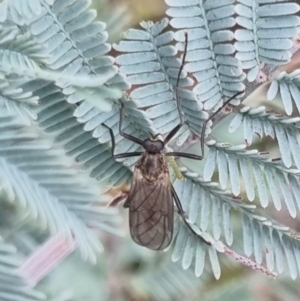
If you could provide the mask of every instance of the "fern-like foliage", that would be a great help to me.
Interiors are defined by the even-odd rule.
[[[141,23],[142,30],[131,29],[123,34],[124,41],[114,45],[115,50],[125,53],[118,56],[116,62],[121,65],[120,71],[127,75],[127,78],[133,86],[130,96],[137,104],[140,109],[144,109],[147,117],[152,120],[155,128],[158,133],[164,134],[168,133],[179,123],[179,119],[177,107],[175,99],[176,95],[175,87],[181,62],[176,56],[177,50],[171,43],[174,37],[174,32],[166,30],[169,23],[168,19],[164,18],[161,22],[155,24],[144,22]],[[200,136],[203,122],[208,118],[207,113],[202,110],[203,106],[191,92],[180,87],[190,86],[193,82],[191,78],[187,76],[186,72],[182,72],[179,84],[180,88],[178,93],[181,103],[186,122],[178,134],[177,144],[182,145],[192,132]]]
[[[22,87],[23,90],[30,90],[33,94],[39,98],[40,105],[36,109],[36,113],[38,117],[39,126],[48,134],[54,135],[54,141],[59,144],[63,145],[67,155],[73,158],[81,166],[82,170],[89,172],[90,176],[100,181],[105,180],[114,185],[117,185],[127,181],[132,173],[120,163],[116,162],[111,156],[111,152],[106,143],[102,144],[98,140],[101,136],[96,133],[94,137],[91,133],[86,131],[84,125],[81,124],[83,117],[78,119],[74,116],[76,112],[77,107],[68,103],[66,97],[58,87],[48,82],[31,82]],[[100,113],[96,106],[93,111],[96,111],[96,115]],[[102,113],[109,118],[109,113]],[[105,142],[110,138],[106,133],[107,139]],[[85,125],[86,127],[90,126],[90,123]],[[91,115],[91,111],[86,117]]]
[[[0,263],[0,296],[1,300],[13,301],[16,300],[32,301],[45,300],[46,298],[45,294],[29,288],[25,276],[18,270],[22,262],[22,257],[17,253],[17,249],[13,245],[5,243],[1,237],[0,244],[0,256],[1,260]]]
[[[276,114],[266,111],[265,107],[261,106],[253,109],[249,107],[245,107],[235,116],[230,125],[229,130],[231,132],[235,132],[238,128],[243,127],[244,137],[246,144],[251,146],[252,142],[253,133],[257,134],[261,139],[265,136],[269,136],[273,139],[277,139],[282,160],[285,166],[289,168],[294,164],[296,165],[297,169],[300,169],[300,159],[298,155],[300,152],[299,142],[297,138],[299,135],[299,117],[288,118],[280,114]]]
[[[259,200],[263,208],[268,207],[269,201],[267,187],[269,187],[269,194],[271,194],[272,199],[277,210],[281,210],[281,200],[284,200],[291,216],[296,217],[298,207],[299,210],[298,189],[298,182],[299,170],[295,169],[288,169],[279,162],[268,157],[266,153],[260,153],[255,150],[245,150],[245,145],[228,146],[211,140],[210,144],[210,151],[207,157],[204,170],[204,179],[210,179],[216,167],[218,169],[220,184],[222,188],[226,188],[229,180],[233,194],[237,196],[240,194],[240,182],[243,178],[247,196],[250,201],[254,200],[255,196],[255,187],[256,187]],[[289,191],[288,187],[293,188],[293,194]],[[254,179],[251,178],[253,173]]]
[[[142,288],[144,292],[154,300],[164,300],[168,301],[172,298],[186,298],[191,295],[191,291],[195,294],[200,287],[203,282],[196,278],[193,273],[192,268],[182,272],[180,265],[169,262],[163,264],[157,265],[153,264],[146,270],[138,273],[132,280],[129,287],[138,291]]]
[[[95,261],[97,251],[103,249],[95,229],[118,234],[118,217],[114,209],[103,208],[104,201],[97,184],[117,186],[130,182],[136,158],[127,158],[118,163],[111,154],[111,137],[103,123],[112,128],[116,143],[115,154],[142,150],[140,146],[124,138],[120,133],[120,101],[124,106],[123,131],[140,139],[149,138],[149,132],[165,135],[179,123],[176,95],[178,93],[185,122],[171,145],[174,150],[187,149],[192,141],[199,141],[203,125],[211,110],[217,110],[225,99],[244,89],[249,95],[262,79],[271,81],[266,98],[270,101],[280,94],[287,115],[292,115],[294,102],[300,112],[298,70],[289,74],[278,71],[277,67],[289,62],[296,47],[295,38],[299,29],[298,4],[285,1],[213,1],[209,0],[193,1],[165,0],[170,7],[166,12],[172,19],[163,18],[159,23],[141,22],[141,29],[130,29],[122,34],[122,40],[112,46],[120,53],[116,58],[108,54],[111,50],[105,23],[96,20],[96,11],[90,8],[91,0],[10,0],[2,0],[0,7],[0,181],[9,199],[20,205],[29,218],[35,218],[50,234],[61,233],[70,241],[75,239],[83,258]],[[249,266],[269,274],[282,273],[286,265],[293,280],[300,275],[299,246],[298,234],[260,213],[272,203],[278,211],[284,202],[290,215],[295,218],[300,207],[299,117],[289,118],[266,111],[264,107],[252,108],[243,106],[240,99],[233,100],[232,110],[236,115],[228,129],[233,132],[243,127],[246,145],[230,145],[225,142],[210,140],[205,143],[209,150],[205,155],[204,169],[191,172],[179,161],[184,180],[174,180],[174,186],[185,210],[187,221],[193,231],[176,216],[171,260],[180,262],[189,275],[178,280],[181,286],[168,285],[167,278],[179,273],[174,266],[158,272],[154,281],[148,276],[145,281],[158,287],[152,297],[161,300],[184,292],[183,284],[191,283],[191,269],[199,277],[206,270],[208,261],[216,279],[222,274],[219,253],[224,253]],[[267,136],[277,140],[282,159],[272,159],[268,153],[245,149],[252,143],[254,133],[262,139]],[[10,268],[19,266],[10,258],[0,261],[0,280],[10,274]],[[181,64],[180,53],[185,47],[184,32],[188,33],[188,39],[186,62],[177,87],[176,82]],[[243,239],[243,249],[239,244],[232,221],[233,215],[239,221]],[[0,298],[13,300],[15,293],[8,296],[6,287],[0,283]],[[38,300],[40,296],[28,291],[22,300]],[[9,283],[8,288],[14,292],[20,283]],[[0,243],[0,254],[3,259],[6,245]],[[219,183],[210,182],[217,172]],[[262,208],[253,205],[252,201],[259,201]],[[211,121],[205,134],[210,134]],[[245,192],[245,200],[240,196]],[[247,258],[240,255],[243,251]]]
[[[93,30],[89,41],[85,40],[87,36],[83,31],[90,32],[82,23],[88,15],[95,16],[94,10],[84,13],[84,18],[73,20],[73,24],[78,30],[71,26],[70,21],[86,9],[89,3],[81,0],[81,5],[65,6],[65,2],[56,1],[55,6],[50,6],[41,0],[41,11],[38,17],[28,22],[30,26],[23,26],[22,30],[7,20],[3,29],[1,43],[4,54],[1,67],[3,72],[1,91],[2,110],[3,141],[7,141],[8,145],[3,144],[2,177],[6,188],[12,200],[16,199],[24,206],[29,206],[30,217],[39,218],[43,227],[47,227],[50,233],[60,232],[72,241],[74,236],[83,257],[92,261],[96,261],[96,252],[103,248],[95,232],[91,232],[91,228],[117,233],[116,223],[118,219],[114,210],[102,209],[99,193],[93,184],[85,185],[83,175],[79,176],[76,171],[66,167],[62,162],[65,158],[60,156],[56,151],[49,149],[51,142],[45,147],[42,140],[29,141],[37,136],[21,134],[14,130],[14,121],[17,125],[16,113],[29,123],[34,118],[47,137],[53,137],[55,142],[63,146],[67,155],[73,157],[83,170],[90,170],[90,176],[99,180],[106,180],[115,185],[126,182],[130,177],[131,171],[111,158],[111,153],[106,144],[110,138],[107,133],[104,143],[91,135],[76,117],[87,118],[89,112],[98,114],[102,112],[93,105],[93,100],[102,95],[101,108],[106,111],[112,108],[112,98],[121,96],[118,89],[129,85],[117,74],[106,86],[101,86],[116,73],[112,58],[101,56],[111,47],[104,43],[107,37],[103,23],[93,24],[90,27],[101,33],[93,41]],[[136,123],[148,130],[142,114],[129,103],[125,109],[135,117]],[[92,86],[81,81],[88,72],[94,73],[88,79],[101,85],[96,89],[78,89],[74,86]],[[11,146],[21,142],[26,144],[14,151]],[[115,117],[119,118],[119,107],[114,105]],[[86,97],[90,100],[77,107],[76,102],[82,102]],[[104,122],[111,117],[104,114]],[[68,25],[67,29],[56,32],[58,28],[64,29]],[[49,81],[55,74],[54,83]],[[73,184],[76,176],[79,183]],[[51,173],[46,170],[52,165]],[[68,47],[73,44],[73,50]],[[20,74],[25,74],[22,79]]]
[[[204,110],[216,109],[222,105],[222,97],[232,97],[236,92],[241,91],[245,88],[242,82],[245,76],[242,70],[240,62],[232,56],[235,52],[235,49],[231,42],[234,38],[234,34],[231,29],[236,23],[234,16],[235,10],[231,0],[218,2],[219,1],[190,1],[183,4],[177,0],[168,0],[164,1],[172,8],[167,9],[167,13],[172,19],[170,22],[171,26],[177,30],[174,36],[179,43],[178,48],[183,51],[184,41],[184,32],[188,32],[189,40],[187,56],[187,63],[185,67],[186,71],[191,72],[198,82],[193,89],[194,93],[200,101],[204,103]],[[233,100],[231,104],[238,104],[239,100]]]
[[[291,34],[286,39],[285,49],[278,49],[272,52],[271,46],[277,44],[273,37],[256,39],[257,30],[262,28],[261,34],[269,25],[261,25],[272,21],[271,17],[282,8],[281,15],[288,15],[285,21],[293,27],[294,14],[297,10],[297,5],[276,4],[273,12],[267,11],[273,7],[258,3],[259,14],[253,5],[248,10],[245,3],[235,6],[229,1],[216,2],[206,1],[200,3],[192,1],[185,3],[170,0],[166,2],[171,7],[167,12],[172,18],[170,24],[178,32],[163,31],[168,23],[165,19],[156,24],[141,22],[142,30],[130,30],[123,34],[124,41],[114,45],[115,49],[124,53],[117,58],[117,62],[133,86],[133,90],[130,95],[152,120],[158,132],[166,134],[178,123],[178,115],[174,100],[174,82],[178,73],[179,60],[175,58],[177,51],[171,44],[173,37],[178,41],[177,48],[183,52],[184,46],[184,31],[189,35],[186,70],[192,73],[198,82],[193,89],[195,96],[193,102],[181,99],[182,107],[187,125],[180,133],[179,145],[186,141],[190,134],[186,127],[197,135],[205,118],[201,119],[203,110],[217,109],[222,103],[222,96],[230,97],[236,92],[244,89],[243,81],[246,77],[241,69],[250,69],[247,80],[254,81],[257,77],[260,70],[259,65],[262,62],[276,66],[288,62],[290,58],[292,45]],[[277,160],[266,157],[267,153],[254,150],[245,150],[245,145],[232,146],[214,141],[207,143],[210,150],[207,156],[203,173],[204,179],[210,180],[216,170],[218,172],[221,188],[226,189],[229,181],[232,194],[237,197],[241,194],[241,181],[243,180],[247,197],[252,202],[257,195],[263,208],[267,207],[271,198],[277,210],[281,210],[281,201],[284,201],[291,216],[295,217],[299,208],[298,191],[298,182],[299,170],[291,168],[294,160],[298,168],[297,150],[299,147],[297,139],[297,119],[288,119],[262,112],[260,108],[251,110],[245,106],[231,123],[231,132],[243,125],[246,144],[251,144],[253,134],[269,135],[278,140],[284,165]],[[234,208],[242,212],[245,221],[249,216],[251,227],[256,228],[252,231],[244,225],[245,232],[254,233],[254,237],[245,238],[245,245],[253,241],[253,251],[245,250],[247,256],[253,255],[257,263],[263,263],[264,252],[257,247],[264,244],[261,239],[264,227],[276,235],[291,244],[297,244],[291,236],[281,234],[281,227],[254,212],[252,205],[242,203],[218,188],[213,184],[201,182],[206,188],[202,193],[192,181],[175,182],[175,188],[182,202],[190,199],[189,219],[193,225],[199,219],[195,232],[202,236],[206,237],[210,220],[213,239],[220,240],[223,228],[225,241],[231,246],[233,239],[230,220],[230,209]],[[189,268],[195,257],[195,275],[201,275],[205,264],[205,255],[207,251],[216,278],[220,277],[220,268],[217,258],[217,251],[222,252],[222,248],[208,247],[183,224],[179,221],[172,259],[176,261],[182,257],[183,268]],[[284,249],[289,264],[296,259],[288,253],[291,248]],[[247,26],[247,30],[239,29],[234,32],[230,29],[237,24]],[[288,138],[292,146],[289,150],[283,145]],[[274,264],[265,261],[270,271],[274,271]],[[298,273],[290,269],[290,274],[294,279]],[[270,248],[277,251],[280,244],[275,246],[271,243]],[[282,59],[276,61],[273,55],[281,55]],[[185,174],[194,180],[198,175]],[[276,271],[283,272],[279,263]],[[266,236],[265,240],[274,241],[271,234],[271,238]],[[258,21],[251,17],[254,13]],[[266,261],[271,260],[266,254]],[[240,15],[235,19],[234,13]],[[288,57],[284,58],[283,51]],[[257,48],[251,50],[252,45]],[[190,79],[183,74],[183,78]],[[236,38],[235,44],[231,43]]]
[[[217,183],[207,182],[200,178],[198,174],[189,172],[183,168],[181,170],[185,177],[185,181],[176,180],[175,184],[176,190],[182,201],[183,208],[188,214],[191,223],[196,225],[200,231],[211,231],[214,239],[217,241],[223,236],[228,245],[232,245],[233,241],[232,225],[231,220],[231,213],[233,209],[239,212],[243,222],[242,222],[244,245],[244,252],[248,257],[253,255],[256,263],[260,264],[264,263],[267,267],[269,271],[276,271],[281,274],[286,266],[285,261],[286,258],[290,275],[294,279],[299,275],[300,269],[298,263],[298,255],[300,248],[300,242],[297,236],[287,227],[281,225],[256,212],[254,204],[246,204],[229,193],[219,188]],[[220,277],[221,270],[217,256],[217,252],[225,252],[216,242],[215,248],[209,247],[202,242],[199,238],[189,231],[185,224],[179,223],[183,225],[177,226],[176,240],[173,252],[172,259],[177,262],[182,256],[182,265],[184,269],[189,268],[195,257],[195,275],[200,276],[204,270],[205,264],[205,254],[207,253],[212,266],[212,270],[216,278]]]
[[[299,80],[299,71],[298,69],[291,73],[281,72],[279,73],[272,82],[268,90],[267,97],[268,100],[273,100],[277,94],[280,94],[281,99],[283,103],[286,114],[291,115],[293,111],[293,101],[299,113],[300,109],[299,97],[300,93],[299,88],[300,87]]]
[[[60,109],[57,102],[57,98],[53,99],[55,106],[48,107],[48,98],[46,98],[47,103],[41,117],[43,127],[54,126],[58,122],[58,128],[67,129],[62,123],[64,121],[74,137],[74,141],[69,141],[65,147],[69,155],[76,156],[75,160],[82,165],[83,170],[90,170],[90,176],[100,181],[106,180],[115,186],[130,179],[131,171],[112,159],[106,145],[110,138],[108,130],[100,124],[104,123],[113,128],[114,133],[118,135],[119,113],[119,106],[118,101],[113,105],[113,100],[122,97],[117,91],[130,87],[121,74],[116,74],[103,86],[93,90],[79,89],[63,86],[60,92],[64,95]],[[106,54],[112,48],[106,41],[108,36],[103,22],[93,22],[96,15],[94,10],[87,10],[88,1],[79,1],[65,5],[65,1],[56,1],[52,7],[46,5],[40,19],[31,24],[30,30],[41,44],[48,44],[52,45],[48,51],[50,57],[47,62],[48,67],[55,70],[63,70],[63,73],[75,75],[85,74],[94,75],[101,74],[101,76],[112,74],[116,67],[113,65],[114,59]],[[126,113],[125,114],[124,130],[139,137],[145,137],[151,129],[151,123],[136,107],[133,102],[128,103],[124,100]],[[125,141],[119,134],[115,139],[118,144],[117,152],[135,151],[138,146],[129,141]],[[62,142],[62,140],[70,138],[69,133],[62,132],[56,140]],[[124,164],[129,167],[135,162],[135,158],[126,160]],[[46,26],[41,27],[40,23],[44,24],[45,14],[49,21]],[[70,114],[63,114],[67,106]],[[65,100],[77,106],[68,106]],[[81,127],[77,122],[85,124]],[[83,131],[92,132],[92,135]]]
[[[107,37],[107,33],[105,30],[105,24],[101,22],[93,22],[96,16],[95,10],[87,10],[91,2],[82,0],[68,3],[64,1],[57,1],[51,6],[45,3],[43,5],[41,11],[37,20],[33,20],[30,25],[29,30],[35,37],[38,43],[48,45],[47,50],[48,58],[46,62],[48,69],[63,71],[64,74],[75,76],[101,74],[101,77],[106,77],[107,84],[104,88],[100,87],[85,97],[83,93],[79,93],[71,87],[64,87],[66,95],[69,95],[68,100],[71,103],[76,103],[81,101],[88,96],[92,99],[91,95],[97,98],[102,106],[109,106],[109,87],[119,87],[125,84],[119,74],[115,75],[117,69],[113,65],[113,59],[108,56],[104,56],[110,49],[110,45],[106,43]],[[117,97],[122,96],[117,93]]]
[[[91,2],[87,1],[68,3],[56,1],[52,7],[46,2],[40,1],[35,8],[37,17],[30,18],[29,27],[23,26],[24,36],[14,24],[4,29],[3,33],[2,46],[9,55],[14,55],[9,52],[10,49],[19,49],[19,56],[38,69],[41,63],[54,70],[59,70],[61,75],[65,74],[68,79],[76,77],[80,81],[81,76],[92,71],[103,79],[102,84],[114,75],[116,69],[113,65],[113,58],[101,55],[110,49],[110,44],[105,44],[108,34],[104,31],[105,23],[91,23],[96,15],[94,10],[85,11]],[[94,107],[95,97],[99,101],[102,96],[101,107],[106,111],[111,108],[111,101],[106,98],[121,97],[118,87],[127,85],[119,74],[112,78],[110,86],[101,86],[96,89],[79,89],[66,85],[67,80],[55,81],[60,87],[46,81],[35,80],[31,81],[13,79],[15,84],[9,84],[6,77],[3,84],[8,86],[3,94],[3,101],[11,110],[18,111],[23,118],[28,118],[28,113],[37,120],[42,128],[48,133],[54,134],[57,142],[64,143],[67,153],[73,156],[82,166],[83,170],[90,170],[92,177],[102,180],[105,171],[105,178],[114,184],[122,183],[130,178],[130,171],[110,158],[110,153],[106,146],[99,144],[97,140],[93,138],[91,134],[85,132],[74,116],[83,116]],[[25,99],[29,105],[34,104],[38,101],[42,104],[47,103],[36,108],[28,107],[23,104],[14,105],[14,101],[17,97],[17,93],[22,94],[22,103]],[[67,98],[71,103],[81,101],[88,96],[90,103],[85,103],[77,108],[66,103]],[[12,60],[6,60],[6,70],[18,69],[19,74],[24,72],[19,65],[7,64]],[[45,78],[39,75],[38,78],[49,79],[49,74],[59,74],[48,71]],[[28,75],[28,66],[23,66]],[[101,32],[93,38],[95,31]],[[99,156],[104,159],[97,162]],[[33,43],[32,33],[36,39]],[[101,162],[106,164],[100,167]],[[85,82],[80,83],[86,86]]]
[[[102,208],[103,204],[99,199],[99,193],[94,185],[88,185],[76,171],[63,163],[64,157],[59,155],[59,150],[51,149],[49,143],[45,140],[36,139],[35,135],[23,129],[16,129],[21,126],[17,119],[2,107],[1,111],[0,122],[2,130],[0,136],[1,144],[0,149],[1,181],[12,200],[16,200],[24,207],[28,207],[31,217],[40,219],[42,227],[47,227],[52,234],[59,232],[71,242],[74,236],[81,250],[83,257],[95,261],[96,252],[100,251],[102,247],[95,233],[90,231],[89,226],[100,229],[113,231],[113,228],[108,227],[111,222],[117,222],[116,211]],[[109,220],[108,226],[101,224]]]
[[[300,18],[294,14],[300,10],[298,4],[294,3],[281,3],[286,1],[282,0],[272,3],[261,1],[247,1],[239,0],[240,4],[235,5],[235,11],[238,15],[236,22],[244,29],[236,29],[234,37],[237,40],[234,45],[237,51],[236,58],[240,60],[243,69],[248,69],[247,80],[254,81],[257,77],[259,73],[261,63],[278,66],[289,62],[292,54],[293,43],[292,39],[297,35],[297,28],[300,24]]]
[[[1,2],[0,9],[1,13],[0,18],[0,22],[4,22],[7,18],[11,19],[14,22],[19,25],[28,24],[32,18],[34,18],[38,16],[41,12],[43,3],[52,4],[53,4],[55,0],[26,0],[22,2],[22,6],[21,3],[17,0],[8,1],[10,0],[5,0]]]

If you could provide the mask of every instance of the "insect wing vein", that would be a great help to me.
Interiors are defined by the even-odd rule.
[[[156,181],[148,182],[140,168],[136,166],[134,174],[131,188],[127,202],[129,207],[129,219],[131,235],[135,242],[150,249],[159,250],[166,248],[170,243],[172,239],[173,229],[173,223],[174,207],[169,174],[161,174]]]

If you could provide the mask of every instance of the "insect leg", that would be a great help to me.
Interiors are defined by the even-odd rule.
[[[204,140],[205,132],[207,125],[207,123],[215,117],[230,101],[240,94],[244,92],[245,91],[242,91],[237,93],[229,99],[225,101],[223,105],[206,120],[203,124],[202,128],[200,144],[201,144],[201,154],[200,156],[198,155],[191,154],[179,152],[171,152],[164,154],[167,156],[174,156],[187,158],[197,160],[202,160],[204,156]],[[169,135],[168,135],[166,139],[167,139]],[[172,133],[171,131],[170,135]]]
[[[172,184],[172,194],[175,201],[175,203],[178,209],[178,213],[186,225],[190,230],[192,233],[198,237],[204,242],[209,245],[212,243],[206,240],[196,232],[195,231],[191,226],[186,219],[184,210],[183,209],[179,198]]]
[[[115,140],[112,129],[105,124],[102,124],[103,126],[107,128],[110,134],[112,143],[112,155],[115,159],[122,158],[137,156],[139,156],[144,152],[132,152],[128,153],[114,154],[115,148]]]
[[[196,155],[187,153],[177,152],[169,152],[164,154],[167,156],[181,157],[197,160],[202,160],[203,158],[203,156]]]
[[[124,193],[121,194],[117,196],[108,203],[106,207],[115,207],[119,205],[119,203],[123,202],[125,200],[126,202],[126,198],[128,194]]]
[[[231,97],[223,103],[223,105],[216,111],[203,123],[202,127],[200,144],[201,146],[201,156],[204,157],[204,142],[205,132],[207,125],[207,123],[211,120],[220,112],[221,112],[224,107],[231,101],[236,97],[241,94],[244,93],[244,89],[243,91],[238,92]]]
[[[188,36],[186,32],[185,35],[185,47],[183,56],[182,63],[180,67],[179,71],[175,88],[175,96],[178,110],[180,122],[175,128],[173,128],[164,140],[164,144],[166,145],[175,135],[177,133],[184,123],[183,117],[181,109],[180,99],[178,94],[180,77],[184,65],[187,52]]]
[[[143,141],[135,137],[125,133],[122,130],[122,125],[124,117],[124,105],[120,100],[121,108],[120,113],[119,130],[120,135],[127,139],[140,145],[143,145]]]

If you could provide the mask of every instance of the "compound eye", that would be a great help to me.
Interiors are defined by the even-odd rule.
[[[152,147],[153,143],[150,139],[148,139],[144,141],[143,144],[144,149],[148,151],[151,150],[151,145]]]
[[[164,147],[164,143],[162,141],[158,140],[156,141],[155,142],[156,150],[158,151],[162,151]]]
[[[152,152],[156,153],[162,151],[164,147],[164,143],[163,142],[159,140],[155,141],[148,139],[144,141],[143,146],[146,151]]]

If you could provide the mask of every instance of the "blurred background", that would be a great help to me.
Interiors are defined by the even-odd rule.
[[[49,296],[61,296],[61,300],[100,301],[169,301],[173,300],[210,301],[293,301],[300,300],[299,280],[293,282],[289,277],[281,276],[275,280],[243,266],[221,255],[222,273],[220,280],[216,281],[209,268],[199,279],[194,275],[193,268],[184,271],[179,263],[171,262],[171,252],[154,252],[136,245],[129,236],[128,227],[127,211],[120,207],[124,227],[125,237],[121,238],[110,235],[103,235],[102,240],[106,250],[99,257],[96,265],[82,261],[78,253],[74,252],[66,258],[46,277],[39,283],[36,289],[46,292]],[[138,28],[141,21],[146,20],[158,21],[165,16],[166,5],[163,0],[119,0],[101,1],[93,0],[93,6],[98,12],[98,19],[107,23],[107,30],[110,36],[109,43],[118,42],[121,32],[129,28]],[[24,222],[18,213],[18,208],[6,201],[6,195],[1,195],[2,201],[0,211],[0,226],[10,239],[26,245],[28,254],[46,239],[46,234],[34,223]],[[243,143],[242,134],[229,135],[226,129],[232,117],[228,117],[215,127],[213,135],[231,143]],[[299,222],[291,219],[284,209],[280,213],[271,209],[268,214],[288,226],[300,231]],[[257,138],[256,142],[250,147],[262,150],[271,150],[274,158],[278,153],[275,142],[266,139],[262,142]],[[246,104],[266,105],[260,91],[246,99]],[[280,113],[281,107],[280,101],[271,103]],[[236,234],[241,221],[236,220]],[[239,239],[238,234],[235,239]]]

